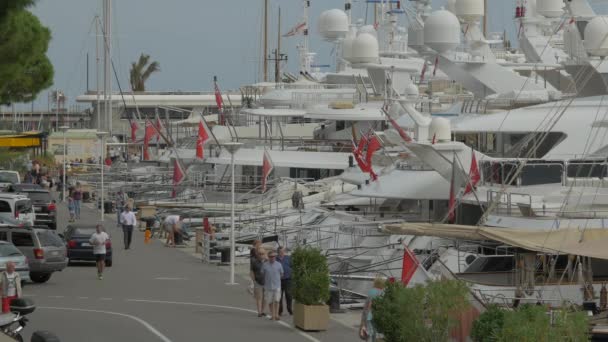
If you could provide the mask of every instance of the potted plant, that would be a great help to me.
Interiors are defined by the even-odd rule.
[[[302,330],[313,331],[327,330],[329,322],[329,308],[325,303],[329,300],[330,294],[329,288],[330,286],[329,271],[326,257],[322,254],[320,249],[308,247],[299,247],[292,253],[292,260],[293,280],[292,291],[295,302],[294,309],[294,325]]]

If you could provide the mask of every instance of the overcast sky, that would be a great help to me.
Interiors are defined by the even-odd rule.
[[[210,90],[213,75],[217,75],[223,89],[236,89],[241,85],[254,82],[259,80],[262,12],[263,0],[113,0],[113,33],[114,59],[123,91],[128,89],[128,74],[130,63],[136,60],[143,51],[161,64],[161,71],[151,77],[147,84],[147,90],[167,91],[171,90],[194,91]],[[88,86],[95,90],[95,15],[101,16],[101,0],[39,0],[33,11],[52,32],[52,39],[48,53],[55,68],[55,80],[53,88],[64,90],[71,104],[75,97],[86,90],[86,56],[89,52],[90,77]],[[312,49],[318,52],[316,63],[333,65],[332,49],[330,44],[320,41],[317,37],[316,21],[320,12],[327,9],[343,7],[344,0],[311,0],[311,19]],[[276,13],[280,4],[283,18],[282,30],[286,31],[299,21],[302,14],[302,0],[271,0],[271,50],[276,44]],[[512,40],[515,31],[512,16],[515,0],[490,0],[489,18],[490,31],[502,31],[507,28]],[[291,71],[297,70],[297,53],[296,48],[299,38],[282,39],[290,60],[288,67]],[[364,0],[354,3],[354,15],[361,18],[365,16]],[[47,108],[47,93],[42,93],[36,103],[36,107]],[[436,8],[444,4],[446,0],[434,0]],[[116,81],[113,90],[117,90]]]

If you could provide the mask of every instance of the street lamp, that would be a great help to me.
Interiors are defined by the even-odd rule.
[[[104,137],[110,133],[101,131],[97,131],[96,134],[100,141],[100,161],[101,179],[100,202],[100,207],[101,215],[100,219],[103,223],[105,217],[104,206],[105,205],[104,200],[104,167],[105,169],[104,160],[104,150],[105,152],[104,143]]]
[[[230,142],[223,145],[226,149],[231,155],[231,219],[230,242],[230,281],[227,285],[236,285],[235,280],[235,176],[234,157],[235,153],[239,150],[243,143],[234,142]]]
[[[67,153],[66,148],[67,142],[66,137],[66,133],[69,128],[69,126],[62,126],[60,127],[59,127],[63,133],[63,163],[63,169],[62,190],[62,198],[65,202],[66,198],[66,157]]]

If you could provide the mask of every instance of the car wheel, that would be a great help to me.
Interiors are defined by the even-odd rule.
[[[14,336],[14,340],[20,342],[24,342],[24,340],[21,334],[19,333],[18,333]]]
[[[30,273],[30,278],[33,282],[38,283],[43,283],[47,282],[50,278],[51,277],[51,273]]]
[[[73,261],[70,259],[68,259],[67,265],[70,266],[74,265],[73,264]]]
[[[108,267],[112,267],[112,261],[111,259],[109,260],[105,260],[105,266]]]

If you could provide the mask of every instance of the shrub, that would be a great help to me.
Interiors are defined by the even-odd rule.
[[[553,325],[551,322],[551,318],[544,306],[525,305],[514,311],[505,311],[505,315],[503,328],[499,332],[496,340],[500,342],[515,341],[530,342],[569,341],[588,341],[588,326],[587,317],[584,312],[570,312],[563,310],[553,312]]]
[[[458,316],[454,314],[470,307],[467,296],[468,288],[463,282],[452,280],[439,281],[429,282],[424,286],[420,285],[408,288],[399,283],[388,284],[383,295],[375,299],[372,304],[373,316],[373,323],[379,333],[383,334],[387,342],[420,341],[424,342],[445,341],[449,340],[449,332],[458,322]]]
[[[306,305],[318,305],[326,303],[329,299],[330,295],[329,289],[330,285],[329,271],[326,258],[319,249],[308,247],[299,247],[291,254],[293,275],[292,274],[293,283],[292,291],[294,299],[299,303]]]
[[[496,305],[490,305],[485,312],[480,315],[476,321],[474,321],[471,333],[472,340],[476,342],[496,342],[498,334],[504,325],[504,319],[505,311]]]

